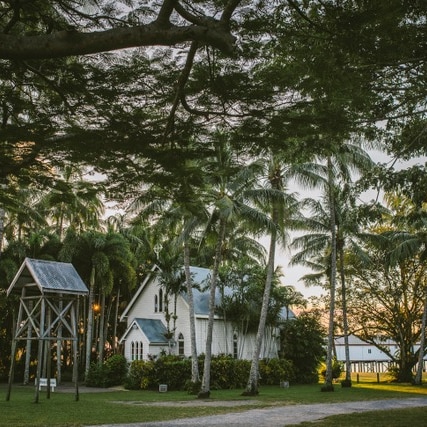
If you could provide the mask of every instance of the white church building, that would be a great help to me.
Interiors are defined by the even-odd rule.
[[[172,354],[187,357],[191,356],[189,308],[186,292],[179,293],[175,301],[175,297],[165,298],[167,291],[161,286],[159,276],[160,270],[156,265],[140,285],[132,299],[124,311],[120,320],[127,322],[127,329],[119,341],[124,347],[124,355],[128,361],[139,360],[147,360],[152,357],[156,357],[161,354]],[[243,359],[252,359],[255,340],[255,333],[243,333],[230,322],[224,320],[222,316],[216,314],[214,320],[212,347],[212,354],[229,354],[236,358]],[[210,270],[197,267],[190,267],[194,287],[193,292],[196,338],[197,354],[205,354],[209,309],[209,290]],[[260,358],[272,358],[278,356],[279,344],[279,331],[275,328],[267,327],[261,351]],[[285,319],[295,315],[284,307],[280,315]],[[221,295],[217,287],[216,306],[220,304]],[[231,289],[226,287],[224,293],[231,294]]]

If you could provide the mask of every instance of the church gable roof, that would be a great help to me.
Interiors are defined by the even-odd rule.
[[[168,340],[166,339],[167,329],[165,325],[163,324],[161,320],[157,319],[148,319],[138,318],[134,321],[145,335],[150,343],[154,344],[155,343],[163,344],[167,344]]]
[[[167,345],[168,341],[166,337],[167,335],[167,328],[160,319],[135,318],[131,323],[120,340],[120,344],[121,343],[126,340],[129,334],[133,329],[137,329],[143,334],[144,334],[150,345]]]
[[[193,288],[194,315],[203,317],[209,315],[209,301],[210,293],[209,288],[211,277],[211,270],[206,268],[190,266],[190,271],[194,287]],[[156,277],[156,273],[161,271],[159,267],[154,266],[149,275],[146,276],[144,281],[137,290],[131,301],[124,311],[120,319],[122,321],[128,316],[131,309],[137,302],[141,296],[143,291]],[[223,290],[218,287],[216,288],[215,303],[216,306],[220,306],[221,302],[221,295],[222,291],[226,296],[231,296],[233,293],[233,288],[225,286]],[[295,317],[294,313],[285,307],[283,307],[280,314],[283,319],[291,318]],[[184,291],[179,294],[187,304],[188,302],[188,297],[186,291]]]

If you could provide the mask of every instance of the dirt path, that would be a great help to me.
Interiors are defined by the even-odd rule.
[[[108,424],[87,427],[177,427],[181,426],[192,427],[281,427],[298,424],[302,422],[319,420],[329,416],[358,412],[360,412],[395,409],[413,407],[427,407],[427,397],[421,398],[395,399],[369,401],[336,403],[330,404],[293,405],[285,406],[275,406],[259,409],[244,410],[240,412],[219,415],[190,418],[159,422],[137,423],[108,425]],[[220,405],[220,402],[215,402],[216,405]],[[194,406],[194,402],[188,402]],[[233,405],[237,404],[234,400]]]

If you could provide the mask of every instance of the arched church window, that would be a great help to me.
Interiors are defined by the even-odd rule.
[[[234,333],[233,336],[233,356],[236,360],[238,357],[238,337],[237,333]]]
[[[184,337],[182,333],[180,333],[178,337],[178,355],[184,355]]]
[[[159,292],[159,312],[163,312],[163,289],[160,289]]]

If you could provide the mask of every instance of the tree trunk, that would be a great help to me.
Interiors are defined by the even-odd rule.
[[[98,350],[98,364],[102,364],[104,360],[105,336],[104,326],[105,324],[105,294],[106,293],[102,292],[101,297],[101,309],[99,321],[99,329]]]
[[[425,332],[427,324],[427,288],[424,288],[424,308],[422,318],[422,322],[420,338],[420,344],[418,358],[418,365],[416,375],[414,379],[414,384],[418,385],[422,385],[422,376],[424,364],[424,355],[425,351],[424,350],[426,345]]]
[[[190,269],[190,252],[187,240],[185,240],[184,245],[184,269],[186,281],[186,286],[189,309],[190,335],[191,355],[191,366],[192,364],[191,380],[194,385],[200,381],[199,373],[198,358],[197,350],[196,333],[195,324],[194,301],[193,294],[192,281]]]
[[[113,299],[111,295],[110,294],[109,298],[105,298],[108,300],[106,312],[105,316],[103,332],[104,336],[104,355],[105,353],[105,346],[109,339],[109,335],[108,334],[110,322],[112,307],[113,309]]]
[[[335,205],[332,164],[330,158],[328,158],[328,192],[330,215],[331,247],[331,260],[330,283],[330,303],[329,312],[328,335],[327,349],[326,366],[325,383],[321,391],[333,391],[333,355],[334,333],[335,302],[336,282],[336,232],[335,209]]]
[[[214,269],[213,267],[210,286],[209,305],[209,312],[207,332],[205,356],[203,374],[201,389],[198,395],[199,398],[208,398],[210,395],[210,370],[211,364],[212,342],[215,308],[215,300],[217,280],[218,272],[221,261],[222,245],[224,240],[226,225],[225,220],[220,220],[220,228],[215,252]]]
[[[86,346],[85,369],[85,374],[86,376],[90,368],[92,348],[93,326],[94,320],[93,306],[94,302],[95,282],[95,270],[96,269],[92,268],[90,280],[90,285],[88,301],[88,317],[86,329]]]
[[[252,357],[250,373],[246,389],[243,393],[243,395],[258,395],[259,357],[265,331],[265,328],[268,311],[272,281],[273,281],[274,269],[275,249],[276,245],[277,231],[275,228],[271,233],[269,255],[267,269],[267,275],[265,284],[263,297],[260,318],[256,337],[255,346]],[[276,224],[277,215],[273,214],[273,222]]]
[[[346,284],[344,270],[344,252],[343,245],[340,245],[340,266],[341,288],[342,307],[343,321],[344,343],[345,351],[345,358],[346,374],[344,386],[351,387],[351,365],[349,345],[349,332],[347,312],[347,305]]]
[[[4,225],[5,215],[5,211],[1,206],[0,208],[0,255],[2,251],[3,238],[4,234]]]
[[[117,292],[115,308],[114,319],[113,323],[112,340],[112,348],[113,354],[117,354],[117,331],[118,317],[120,301],[120,287]]]

